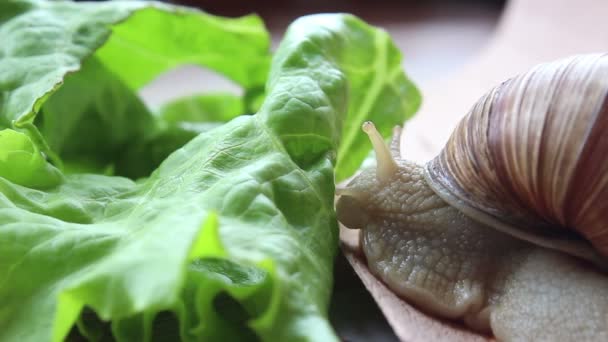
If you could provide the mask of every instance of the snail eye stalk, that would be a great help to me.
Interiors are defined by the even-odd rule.
[[[362,129],[368,136],[374,149],[376,156],[377,164],[376,177],[380,183],[384,183],[388,182],[392,176],[397,172],[397,165],[388,147],[372,122],[368,121],[362,125]]]

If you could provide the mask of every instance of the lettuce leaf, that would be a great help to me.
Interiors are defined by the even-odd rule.
[[[37,144],[40,150],[54,158],[55,164],[62,164],[54,155],[59,154],[70,166],[77,165],[77,169],[103,170],[118,163],[116,173],[132,177],[148,175],[159,163],[137,167],[137,163],[128,163],[125,153],[133,154],[129,145],[139,146],[153,136],[163,135],[164,126],[156,121],[134,91],[161,73],[181,64],[194,64],[216,71],[243,87],[242,106],[249,109],[255,104],[249,103],[262,93],[270,61],[269,36],[259,18],[253,16],[231,19],[212,16],[194,9],[148,2],[92,3],[52,2],[29,0],[9,0],[2,3],[2,13],[10,13],[0,27],[0,40],[7,43],[0,47],[0,104],[0,127],[22,128],[37,142],[38,128],[49,145]],[[46,114],[36,122],[36,127],[31,125],[41,108]],[[180,139],[181,144],[188,140]]]
[[[30,123],[44,101],[62,82],[66,73],[78,70],[83,60],[95,52],[102,64],[109,70],[120,77],[130,89],[137,89],[161,73],[181,64],[195,64],[218,71],[244,87],[246,91],[256,91],[265,84],[269,63],[269,36],[258,17],[250,16],[234,19],[220,18],[189,8],[165,5],[160,3],[139,1],[77,4],[65,1],[50,2],[31,0],[9,0],[2,3],[2,15],[0,19],[0,41],[6,42],[2,47],[2,63],[0,67],[0,85],[3,91],[0,112],[0,124],[7,126],[14,120],[16,124]]]
[[[168,103],[161,107],[155,117],[153,130],[147,132],[144,138],[137,140],[132,139],[128,148],[117,154],[121,157],[116,161],[116,170],[118,174],[134,177],[146,176],[174,151],[199,134],[211,130],[246,112],[244,97],[228,93],[212,93],[201,95],[187,96]]]
[[[4,129],[0,131],[0,176],[10,181],[20,185],[36,188],[46,188],[55,186],[61,183],[62,177],[60,171],[47,162],[36,146],[28,136],[22,133],[9,129]]]
[[[372,120],[376,127],[384,136],[388,136],[395,125],[401,124],[412,116],[419,109],[421,98],[419,91],[403,72],[401,54],[389,35],[381,29],[367,30],[361,29],[360,33],[347,37],[350,44],[359,46],[361,53],[345,54],[343,71],[349,76],[349,97],[350,103],[344,125],[344,133],[339,148],[336,169],[336,180],[341,181],[352,175],[359,167],[370,151],[368,137],[364,134],[360,134],[360,128],[364,121]]]
[[[80,72],[68,74],[64,82],[48,99],[42,106],[42,110],[36,121],[36,126],[54,153],[58,154],[68,167],[65,171],[74,172],[73,167],[88,165],[90,170],[102,170],[115,164],[122,159],[122,154],[132,146],[154,132],[157,127],[156,120],[148,109],[135,93],[128,88],[121,80],[104,66],[95,55],[83,62]],[[118,174],[125,175],[124,171]]]
[[[267,70],[267,36],[256,17],[222,19],[194,10],[148,2],[72,3],[11,0],[0,4],[0,39],[5,43],[0,52],[0,125],[13,128],[0,132],[0,194],[0,341],[60,341],[80,334],[90,340],[112,338],[122,341],[159,339],[206,340],[337,341],[326,315],[331,292],[333,259],[337,251],[337,225],[333,208],[335,160],[347,160],[347,153],[335,154],[346,145],[356,158],[368,150],[353,138],[362,120],[371,119],[384,130],[412,113],[420,96],[397,66],[401,57],[385,34],[350,15],[318,15],[301,18],[291,25]],[[141,152],[122,155],[133,165],[147,162],[151,147],[147,129],[151,116],[156,129],[194,120],[229,120],[234,113],[224,106],[206,118],[200,109],[152,116],[132,92],[164,70],[182,63],[195,63],[219,70],[246,88],[245,99],[267,94],[257,114],[240,116],[212,129],[201,129],[182,143],[149,176],[138,180],[92,173],[63,173],[44,159],[52,153],[111,161],[122,149]],[[79,94],[86,81],[100,84]],[[337,169],[346,176],[356,162]],[[214,101],[190,101],[202,109]],[[15,151],[28,155],[12,160]],[[246,100],[241,108],[253,108]],[[35,120],[41,107],[45,114]]]

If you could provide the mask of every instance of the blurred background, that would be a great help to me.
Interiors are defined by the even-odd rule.
[[[196,7],[213,14],[228,16],[239,16],[255,13],[262,17],[271,33],[274,46],[278,43],[287,26],[298,17],[306,14],[332,12],[345,12],[355,14],[371,24],[382,27],[389,32],[404,55],[404,67],[407,73],[417,84],[422,86],[459,68],[481,50],[492,35],[505,2],[501,0],[433,0],[429,1],[413,0],[377,0],[373,1],[355,0],[291,0],[287,1],[271,0],[254,1],[238,0],[211,1],[207,0],[173,0],[168,2]],[[151,105],[159,104],[180,94],[198,92],[202,90],[225,88],[220,90],[237,90],[228,81],[218,78],[193,67],[186,67],[166,75],[144,89],[143,94]],[[164,82],[172,82],[172,89],[163,89]]]

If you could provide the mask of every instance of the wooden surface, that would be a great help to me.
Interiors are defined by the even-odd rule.
[[[437,154],[449,136],[454,126],[483,93],[508,78],[525,71],[536,64],[546,62],[576,54],[608,51],[608,0],[513,0],[507,6],[492,39],[483,51],[460,69],[445,77],[422,85],[423,105],[416,117],[405,125],[401,149],[404,159],[426,162]],[[409,342],[428,341],[489,341],[488,337],[474,334],[450,323],[439,321],[421,312],[397,297],[370,273],[358,251],[357,232],[341,227],[341,238],[344,254],[376,301],[400,340]]]

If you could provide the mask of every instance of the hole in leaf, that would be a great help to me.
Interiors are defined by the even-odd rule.
[[[76,323],[72,328],[65,341],[72,341],[76,342],[85,341],[113,341],[114,339],[112,336],[110,323],[102,320],[97,315],[92,309],[85,307]]]
[[[246,310],[241,304],[241,303],[227,293],[225,292],[221,292],[213,299],[213,307],[219,315],[227,321],[233,324],[234,328],[234,334],[239,336],[239,339],[243,341],[259,341],[259,337],[255,333],[250,327],[246,325],[247,321],[252,318]]]
[[[156,316],[153,322],[152,329],[152,341],[180,341],[179,321],[177,317],[173,312],[169,311],[160,311]]]
[[[213,301],[213,305],[216,311],[223,317],[230,322],[242,324],[251,318],[249,314],[243,306],[235,299],[226,292],[221,292],[215,297]]]

